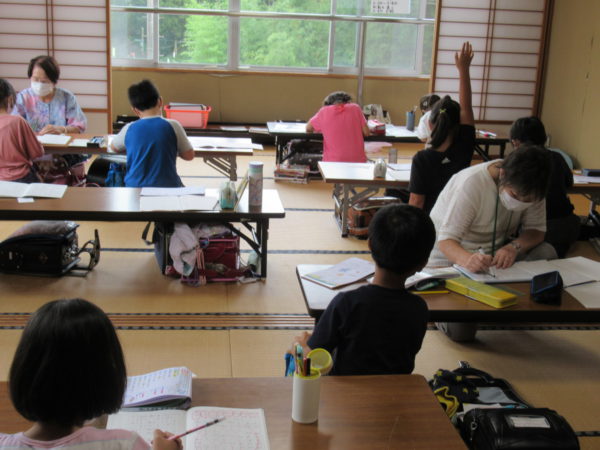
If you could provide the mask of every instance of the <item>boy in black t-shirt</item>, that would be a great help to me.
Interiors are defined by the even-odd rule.
[[[369,228],[369,246],[376,265],[373,283],[351,291],[339,293],[331,302],[316,325],[312,335],[306,332],[296,340],[303,346],[306,353],[312,348],[324,348],[333,354],[332,375],[399,374],[408,374],[413,371],[416,353],[420,350],[428,322],[428,309],[423,299],[407,291],[404,286],[407,278],[424,267],[435,242],[435,228],[427,214],[420,209],[407,205],[390,205],[379,210],[371,222]]]

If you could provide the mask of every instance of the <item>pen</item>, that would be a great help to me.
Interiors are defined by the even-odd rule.
[[[225,417],[222,417],[206,423],[197,427],[184,432],[178,435],[170,436],[172,437],[167,438],[167,440],[175,440],[187,435],[193,432],[197,431],[215,424],[225,420]]]
[[[486,274],[494,278],[496,278],[494,267],[490,266],[487,271],[484,271]],[[484,249],[480,247],[478,250],[478,253],[485,255]]]

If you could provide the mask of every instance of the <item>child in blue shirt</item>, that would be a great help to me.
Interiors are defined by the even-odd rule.
[[[428,323],[428,307],[422,298],[407,291],[405,287],[406,279],[424,267],[435,242],[435,228],[429,216],[421,209],[403,204],[386,206],[378,211],[369,225],[369,247],[376,266],[373,282],[352,291],[341,292],[332,300],[316,325],[312,334],[306,333],[296,339],[303,346],[305,354],[313,348],[324,348],[333,354],[332,375],[409,374],[414,370],[415,357],[421,347]]]
[[[127,187],[183,187],[182,182],[176,171],[176,160],[178,156],[185,160],[189,161],[194,158],[194,151],[180,123],[171,119],[164,119],[161,114],[163,105],[162,97],[151,81],[144,80],[129,87],[128,94],[133,111],[141,119],[127,124],[112,141],[112,149],[117,152],[127,151],[127,168],[124,181]]]

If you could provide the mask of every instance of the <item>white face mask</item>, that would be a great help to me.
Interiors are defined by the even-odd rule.
[[[38,96],[43,97],[48,95],[52,93],[54,89],[54,85],[51,83],[45,83],[32,81],[31,83],[31,87],[34,93]]]
[[[523,211],[529,207],[534,203],[530,202],[523,202],[513,197],[506,191],[502,190],[500,193],[500,200],[503,205],[507,210],[514,211]]]

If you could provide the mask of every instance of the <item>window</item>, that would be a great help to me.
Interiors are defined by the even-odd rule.
[[[111,34],[113,65],[126,66],[208,68],[234,70],[356,74],[362,61],[366,75],[412,76],[429,75],[431,67],[435,6],[435,0],[395,0],[402,8],[393,12],[380,13],[371,11],[372,0],[111,0]]]

